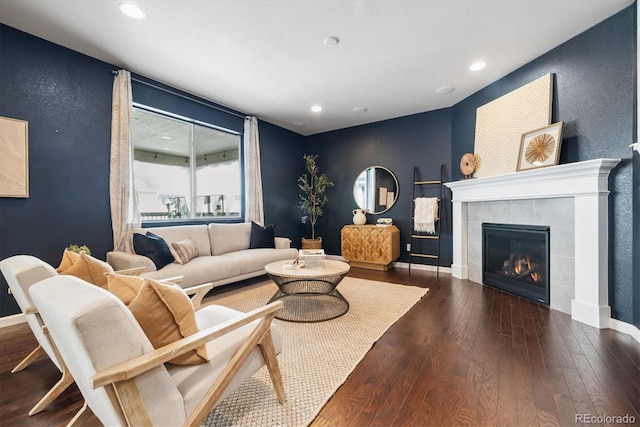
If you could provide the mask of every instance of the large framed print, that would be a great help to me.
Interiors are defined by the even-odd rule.
[[[21,120],[4,117],[0,117],[0,197],[5,197],[28,198],[29,194],[28,130],[28,122]]]

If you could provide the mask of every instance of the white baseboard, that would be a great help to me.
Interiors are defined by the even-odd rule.
[[[411,269],[429,271],[435,272],[438,268],[434,265],[429,265],[423,264],[411,263]],[[409,268],[409,263],[403,262],[395,262],[394,267],[407,269]],[[451,268],[449,267],[440,266],[439,270],[443,273],[451,274]]]
[[[17,314],[8,316],[0,317],[0,328],[8,327],[11,326],[26,322],[26,317],[21,313]]]
[[[410,268],[417,270],[433,271],[434,273],[436,270],[436,266],[432,265],[420,264],[412,263]],[[330,259],[339,261],[348,262],[342,256],[338,255],[331,255],[327,254],[327,259]],[[394,267],[399,268],[408,269],[409,264],[405,262],[393,262]],[[440,266],[440,272],[451,274],[451,267],[446,267]]]
[[[633,338],[640,343],[640,329],[631,324],[624,322],[618,320],[610,317],[609,322],[609,327],[619,332],[625,333],[629,335]]]

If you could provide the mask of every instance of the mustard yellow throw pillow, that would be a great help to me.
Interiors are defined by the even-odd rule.
[[[198,256],[199,252],[197,246],[192,240],[187,238],[187,239],[177,242],[173,242],[169,244],[169,246],[171,253],[174,257],[176,262],[180,264],[186,264],[190,260]]]
[[[125,305],[129,305],[130,303],[135,297],[145,282],[144,278],[138,276],[124,275],[116,273],[105,273],[107,280],[107,289],[121,300]]]
[[[60,265],[55,269],[59,274],[71,267],[79,257],[79,253],[73,252],[65,249],[63,253],[62,259]]]
[[[129,305],[129,308],[152,344],[157,349],[198,332],[194,308],[189,298],[179,286],[164,284],[152,279],[146,278],[139,292]],[[180,365],[192,365],[204,363],[208,361],[205,345],[173,359],[168,362]]]
[[[107,278],[104,273],[113,273],[114,271],[112,267],[107,263],[88,255],[84,252],[80,252],[76,260],[73,265],[59,274],[68,275],[72,275],[80,278],[88,282],[96,285],[107,290]]]

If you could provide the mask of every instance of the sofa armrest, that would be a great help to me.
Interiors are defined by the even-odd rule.
[[[121,251],[111,251],[106,254],[106,262],[111,265],[115,271],[141,267],[145,267],[146,271],[149,272],[156,271],[156,266],[149,258],[144,256]]]
[[[275,248],[278,249],[286,249],[290,248],[291,240],[287,238],[283,237],[275,237]]]
[[[114,270],[116,274],[130,275],[134,276],[138,276],[146,271],[146,267],[133,267],[135,268],[131,268],[122,270]]]

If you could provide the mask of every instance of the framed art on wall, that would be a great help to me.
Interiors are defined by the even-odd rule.
[[[482,165],[476,165],[474,176],[478,178],[498,175],[515,172],[518,159],[519,144],[522,134],[532,129],[538,129],[551,124],[551,111],[553,87],[553,74],[546,74],[476,109],[476,125],[474,149],[476,160],[481,159]]]
[[[562,130],[563,122],[558,122],[551,125],[531,131],[522,134],[517,165],[517,171],[525,170],[556,165],[558,164],[562,139]]]
[[[0,117],[0,197],[28,198],[29,194],[28,177],[29,179],[28,156],[28,122],[26,121],[3,117]]]

